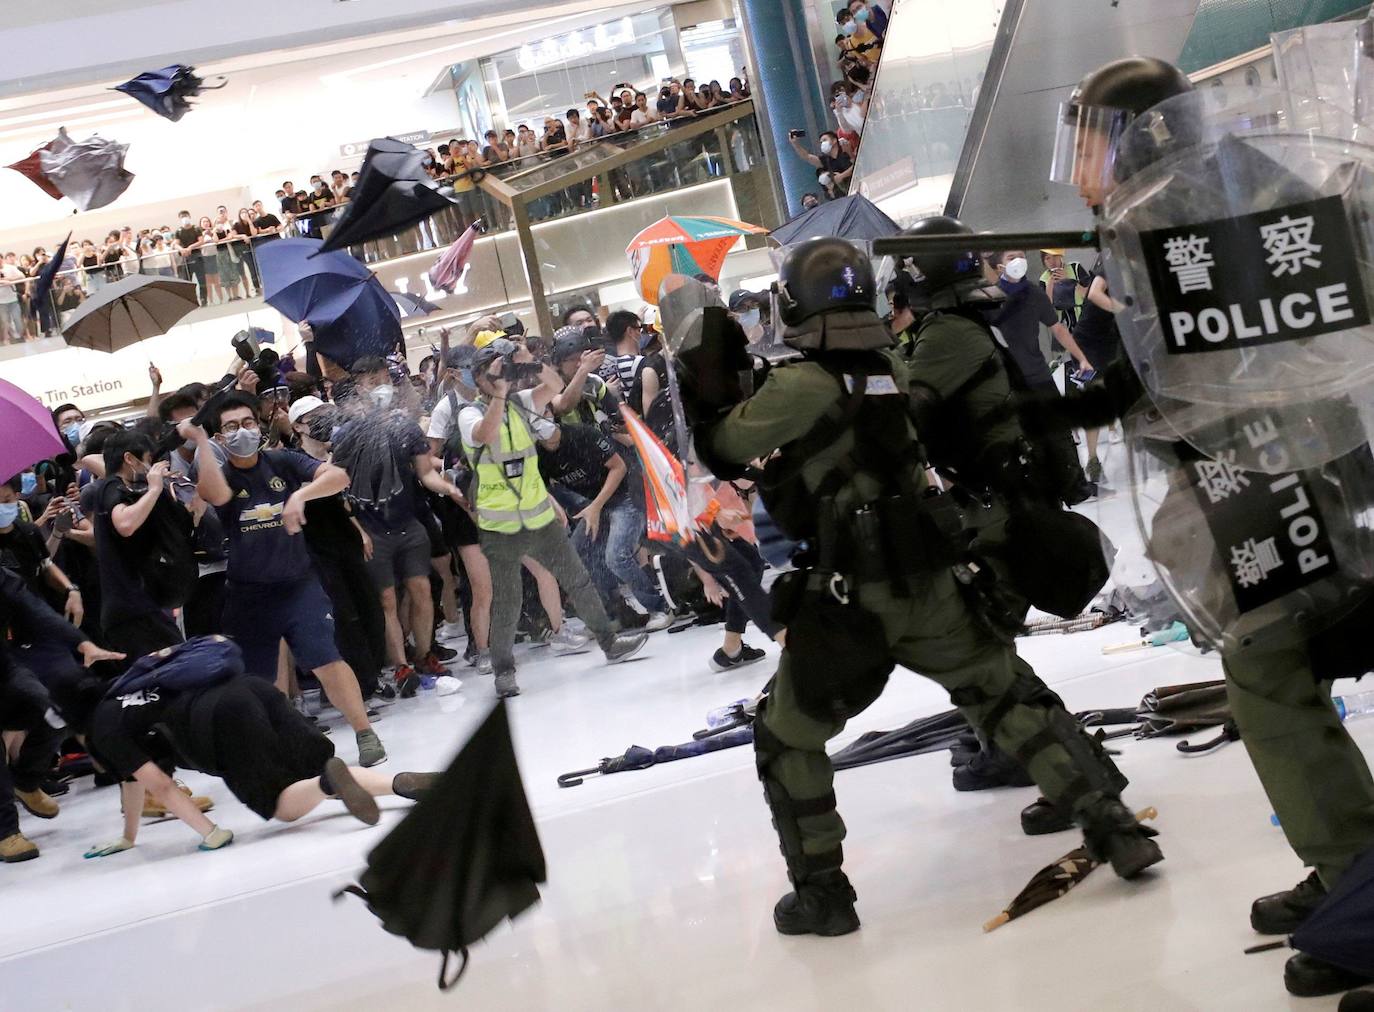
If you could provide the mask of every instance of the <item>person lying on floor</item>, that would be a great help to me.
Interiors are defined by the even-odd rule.
[[[350,767],[334,755],[333,743],[304,719],[272,684],[243,674],[215,684],[169,691],[154,687],[106,699],[107,683],[87,676],[53,687],[54,704],[72,731],[83,736],[93,759],[122,777],[124,828],[120,839],[93,847],[85,857],[105,857],[134,847],[146,792],[199,835],[201,850],[216,850],[232,842],[234,834],[210,821],[160,767],[170,762],[219,777],[239,800],[262,818],[291,822],[304,817],[327,799],[339,799],[353,816],[371,826],[381,818],[375,798],[393,794],[415,801],[430,786],[437,773],[402,773],[392,777],[359,767]]]

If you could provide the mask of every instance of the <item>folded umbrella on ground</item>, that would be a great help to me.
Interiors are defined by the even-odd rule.
[[[561,775],[557,779],[559,787],[572,787],[582,784],[586,776],[607,775],[624,771],[644,769],[654,765],[693,757],[754,742],[752,725],[734,727],[712,735],[679,745],[661,746],[652,750],[632,744],[621,756],[604,758],[594,767]]]
[[[415,947],[442,952],[439,988],[446,991],[460,979],[468,963],[468,946],[483,938],[507,918],[512,919],[539,901],[538,884],[547,881],[545,860],[516,761],[505,704],[499,701],[438,781],[395,828],[370,853],[358,884],[337,892],[336,899],[347,893],[362,897],[387,931],[407,938]],[[454,978],[447,979],[449,959],[456,953],[463,960]]]
[[[106,286],[83,302],[65,322],[62,332],[69,345],[105,352],[114,352],[143,340],[163,334],[199,306],[195,283],[156,275],[130,275]]]

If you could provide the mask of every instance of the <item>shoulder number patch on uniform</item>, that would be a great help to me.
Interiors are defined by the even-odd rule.
[[[866,377],[865,393],[869,395],[900,395],[900,391],[897,386],[893,377],[886,375],[871,375]],[[854,377],[847,374],[844,378],[846,390],[852,393],[854,389]]]

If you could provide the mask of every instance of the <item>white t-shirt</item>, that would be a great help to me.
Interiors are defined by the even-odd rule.
[[[653,109],[646,109],[642,110],[637,107],[632,111],[631,118],[631,127],[639,127],[647,125],[660,119],[658,115]]]
[[[536,415],[533,390],[516,393],[515,399],[524,409],[520,413],[527,423],[536,439],[547,439],[552,435],[555,423],[545,415]],[[464,445],[475,446],[474,431],[485,415],[486,407],[485,403],[468,403],[461,406],[457,423]],[[446,439],[451,428],[449,404],[447,396],[437,405],[431,417],[429,436]],[[443,405],[442,432],[436,432],[435,420],[440,417],[440,405]]]
[[[15,265],[3,264],[0,268],[0,279],[7,282],[12,281],[18,282],[24,280],[25,276]],[[18,286],[14,284],[0,284],[0,304],[9,304],[18,301]]]

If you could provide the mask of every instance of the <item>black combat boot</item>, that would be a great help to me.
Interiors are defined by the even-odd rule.
[[[855,908],[857,897],[844,872],[837,869],[811,875],[778,901],[774,909],[774,923],[778,932],[787,935],[813,934],[827,937],[848,934],[860,929],[860,921]]]
[[[1075,807],[1075,821],[1082,828],[1088,853],[1097,861],[1111,864],[1118,877],[1125,879],[1134,878],[1146,869],[1164,859],[1161,849],[1153,840],[1159,834],[1154,829],[1141,825],[1119,799],[1099,794],[1079,802]]]
[[[1370,977],[1354,973],[1301,952],[1290,958],[1285,965],[1284,978],[1286,988],[1290,994],[1300,997],[1319,997],[1345,992],[1374,982]]]
[[[953,769],[952,779],[955,790],[963,792],[979,791],[1001,787],[1026,787],[1034,785],[1034,781],[1024,766],[995,744],[988,744],[972,755],[968,762]]]
[[[1272,935],[1289,935],[1296,931],[1325,899],[1328,892],[1314,870],[1306,879],[1291,889],[1259,898],[1252,905],[1250,919],[1253,930],[1261,934]]]
[[[1344,995],[1338,1007],[1338,1012],[1374,1012],[1374,985],[1350,991]]]
[[[1072,829],[1075,825],[1070,808],[1053,803],[1041,796],[1032,804],[1023,809],[1020,816],[1021,824],[1024,833],[1029,836],[1048,835]]]

